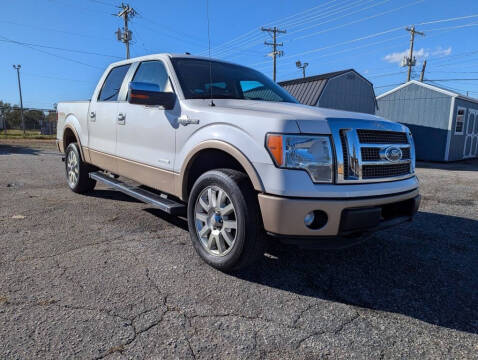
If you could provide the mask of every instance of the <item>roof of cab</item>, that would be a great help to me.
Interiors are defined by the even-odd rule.
[[[170,53],[155,53],[157,54],[152,54],[139,57],[132,58],[119,61],[110,64],[109,67],[122,65],[136,62],[141,61],[153,60],[162,58],[166,57],[173,58],[187,58],[204,60],[208,60],[226,63],[235,64],[231,62],[202,56],[197,56],[188,54]]]

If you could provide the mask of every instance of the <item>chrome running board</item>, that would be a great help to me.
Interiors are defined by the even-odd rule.
[[[101,172],[98,171],[89,173],[89,177],[95,180],[103,183],[114,189],[145,203],[149,204],[171,215],[186,215],[186,205],[184,204],[168,198],[164,195],[160,195],[138,187],[126,184]]]

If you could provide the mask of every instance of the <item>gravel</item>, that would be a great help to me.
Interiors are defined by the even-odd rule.
[[[90,195],[75,195],[67,187],[62,163],[52,142],[0,141],[0,359],[102,358],[213,359],[422,358],[478,358],[478,160],[449,164],[419,164],[418,170],[423,198],[422,207],[414,222],[377,233],[369,241],[351,249],[336,251],[303,250],[283,245],[274,245],[258,266],[247,272],[230,275],[219,272],[205,265],[193,251],[184,219],[169,216],[101,185]]]

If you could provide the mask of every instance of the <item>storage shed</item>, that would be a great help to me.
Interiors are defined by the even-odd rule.
[[[453,91],[413,80],[397,87],[377,97],[378,107],[377,115],[393,121],[402,123],[409,127],[413,135],[416,148],[416,156],[418,160],[435,161],[452,161],[478,157],[478,99],[467,97]]]
[[[301,103],[306,105],[337,109],[364,113],[375,114],[377,103],[372,83],[353,69],[348,69],[340,71],[280,82],[278,83]]]

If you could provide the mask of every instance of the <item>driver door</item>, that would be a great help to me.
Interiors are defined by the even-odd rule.
[[[122,175],[154,188],[170,193],[174,192],[174,182],[173,169],[175,157],[175,139],[179,107],[177,103],[173,110],[166,110],[159,106],[132,104],[126,101],[118,104],[116,153],[118,160],[118,172]],[[136,68],[130,81],[157,84],[162,92],[173,92],[165,65],[159,59],[135,64]]]

